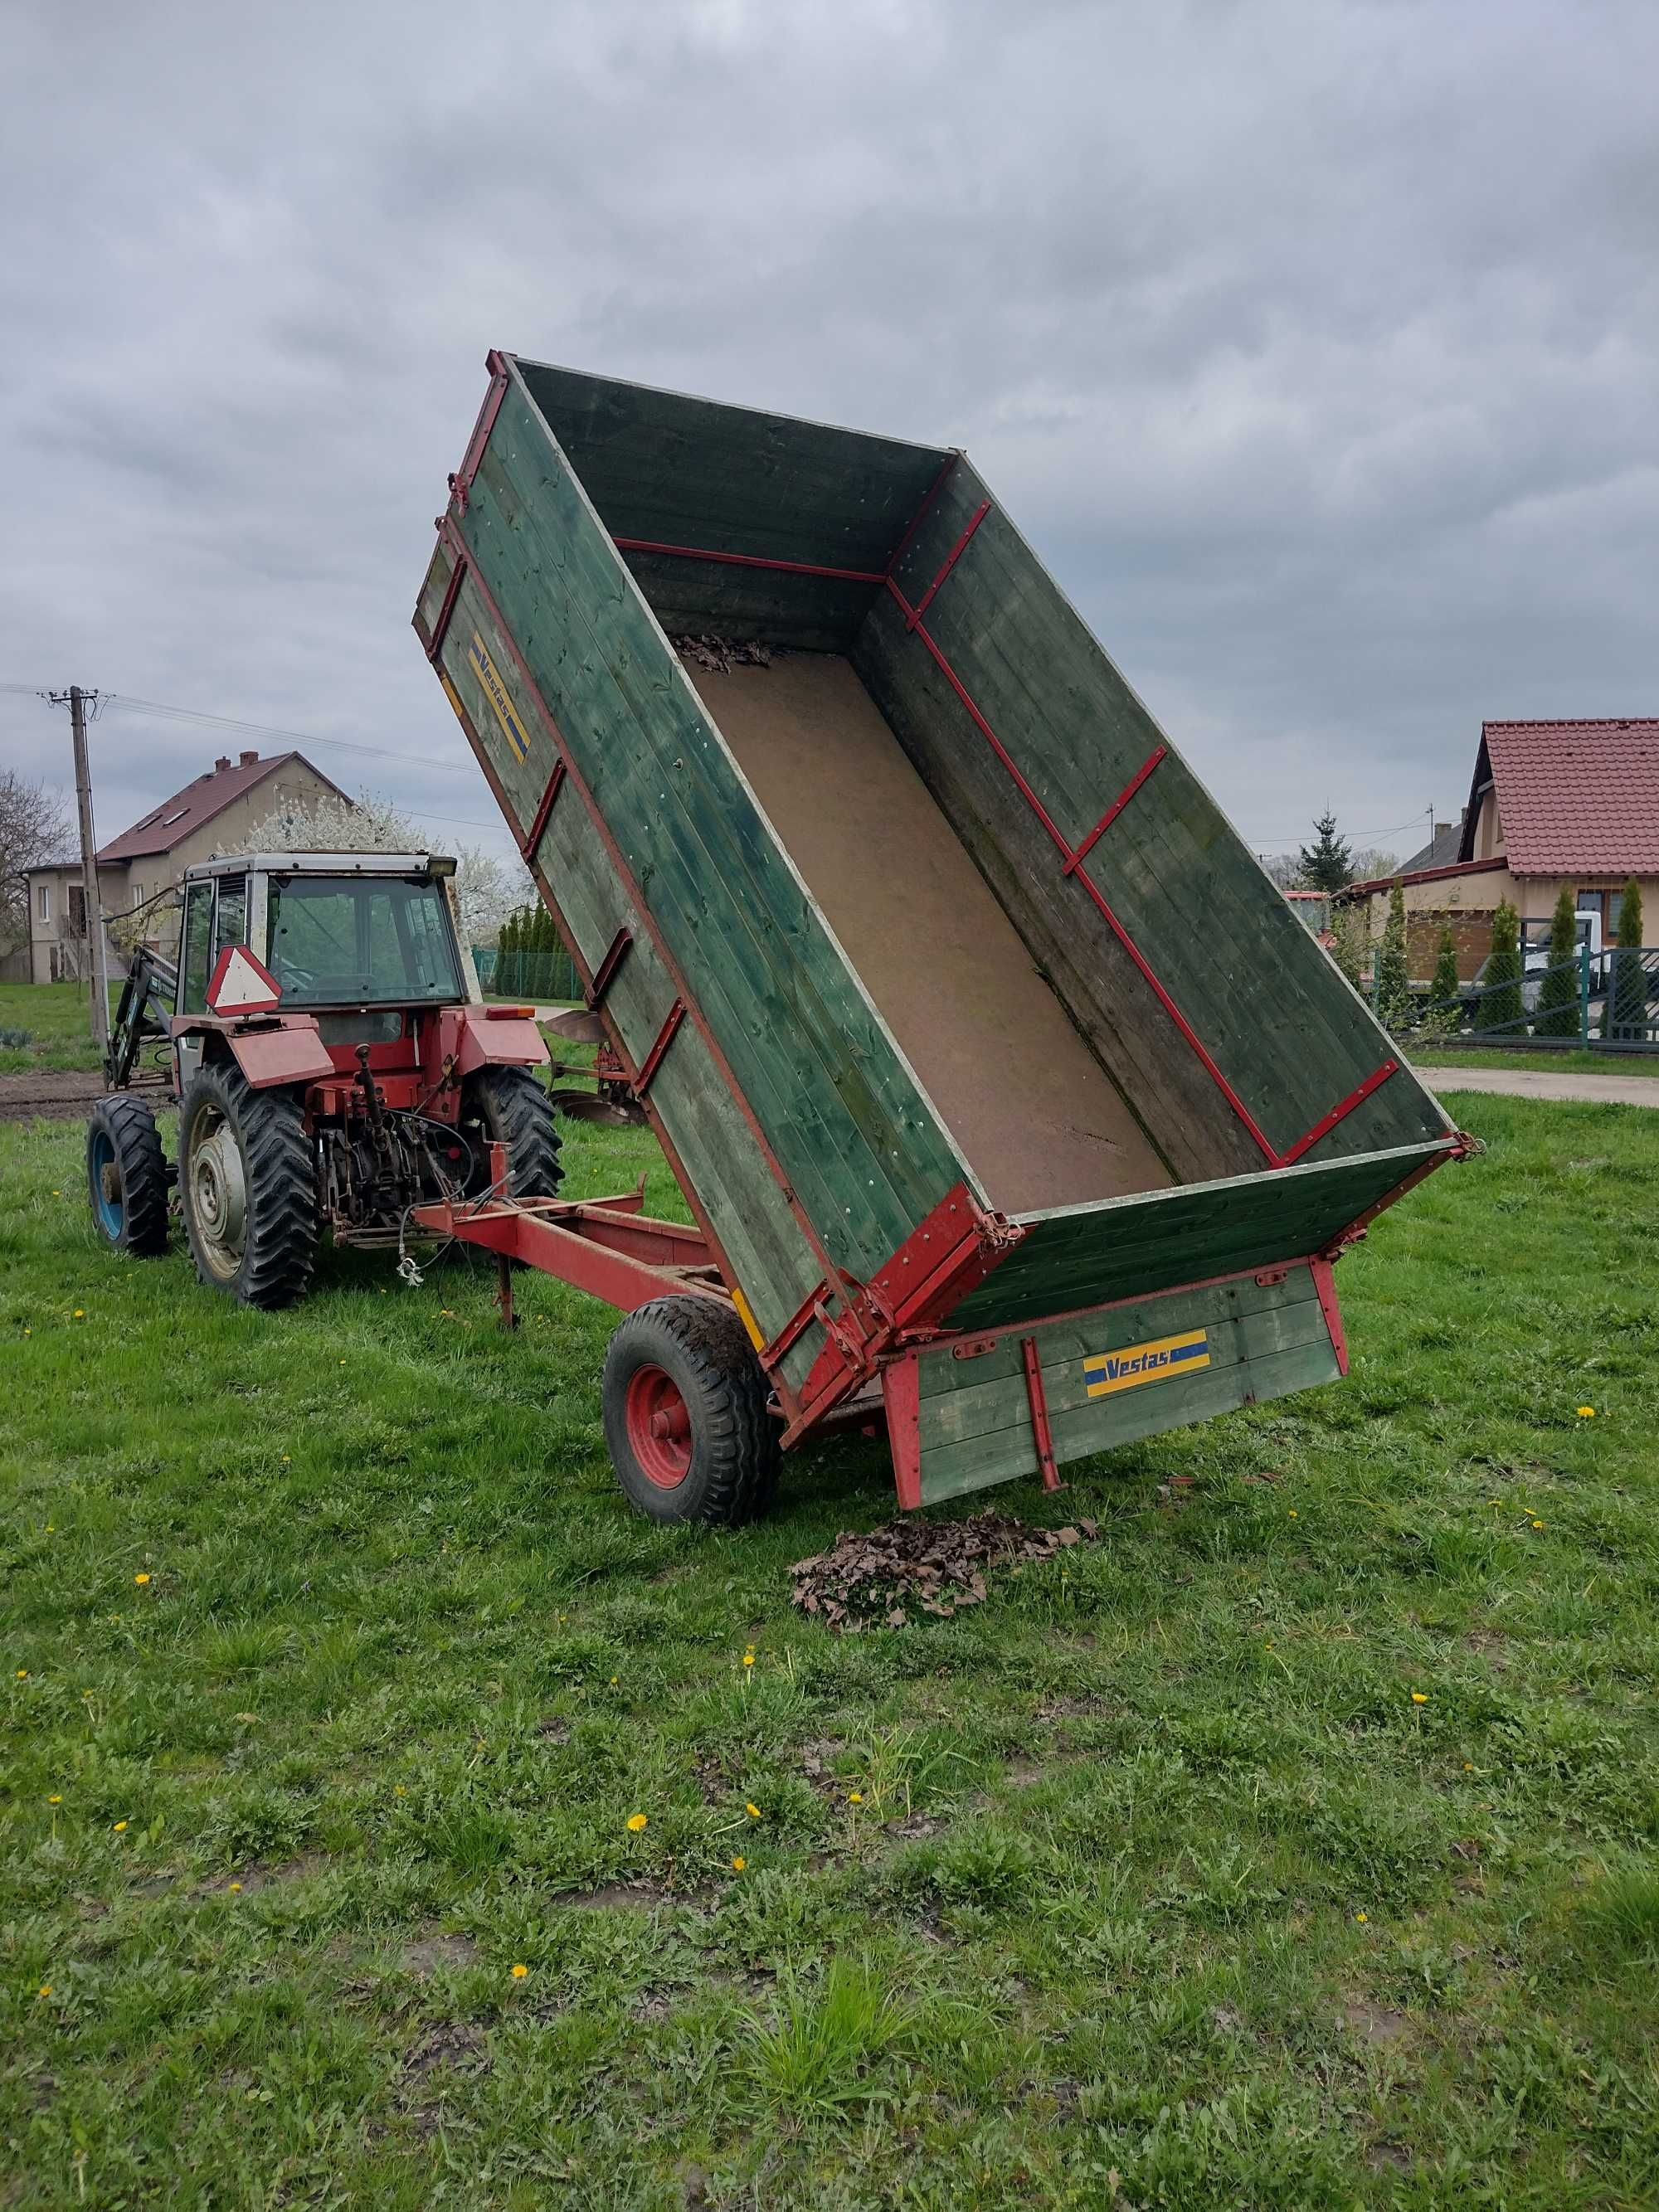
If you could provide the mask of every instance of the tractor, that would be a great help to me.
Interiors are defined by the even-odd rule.
[[[561,1181],[560,1149],[549,1091],[536,1073],[550,1057],[529,1008],[484,1006],[459,925],[453,860],[428,854],[304,853],[217,858],[185,870],[178,963],[141,949],[122,992],[104,1070],[111,1089],[91,1115],[86,1154],[93,1219],[109,1243],[141,1255],[165,1250],[175,1200],[199,1279],[252,1307],[285,1308],[308,1291],[325,1231],[337,1246],[395,1246],[404,1258],[415,1208],[437,1202],[553,1200]],[[146,1040],[161,1039],[179,1119],[176,1164],[167,1162],[153,1112],[129,1087]]]

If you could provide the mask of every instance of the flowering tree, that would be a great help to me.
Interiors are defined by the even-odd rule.
[[[277,852],[428,851],[436,849],[410,818],[385,798],[363,791],[354,801],[325,794],[280,800],[241,835],[235,850]],[[509,913],[531,894],[530,878],[523,866],[507,864],[478,848],[457,844],[448,848],[456,861],[455,884],[464,928],[471,944],[491,940]]]

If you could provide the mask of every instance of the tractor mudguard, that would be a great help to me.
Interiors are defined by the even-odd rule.
[[[322,1041],[315,1018],[297,1013],[262,1017],[253,1024],[197,1015],[173,1024],[174,1040],[192,1032],[218,1035],[228,1046],[251,1088],[260,1089],[329,1079],[337,1073]]]
[[[464,1077],[488,1066],[539,1066],[550,1061],[550,1051],[533,1019],[515,1009],[493,1010],[466,1006],[442,1009],[439,1016],[439,1052],[441,1059],[453,1054],[458,1072]]]

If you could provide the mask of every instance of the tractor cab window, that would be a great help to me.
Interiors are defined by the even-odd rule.
[[[246,944],[247,879],[246,876],[225,877],[218,878],[217,900],[213,939],[213,961],[228,946]]]
[[[447,902],[441,885],[432,880],[295,876],[272,878],[270,888],[267,963],[282,989],[285,1006],[331,1006],[457,1001],[464,996]]]
[[[211,923],[214,886],[210,879],[191,884],[186,890],[180,966],[180,985],[177,1012],[185,1014],[198,1014],[206,1012],[206,991],[212,964],[212,941]]]

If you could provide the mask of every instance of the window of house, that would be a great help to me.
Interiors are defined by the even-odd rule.
[[[135,908],[143,906],[145,899],[145,887],[141,882],[134,882],[131,885],[131,904]]]
[[[84,885],[72,882],[68,886],[68,915],[70,933],[72,936],[80,937],[86,935],[86,906]]]
[[[49,925],[52,919],[51,887],[48,883],[43,882],[37,886],[37,921],[43,925]]]

